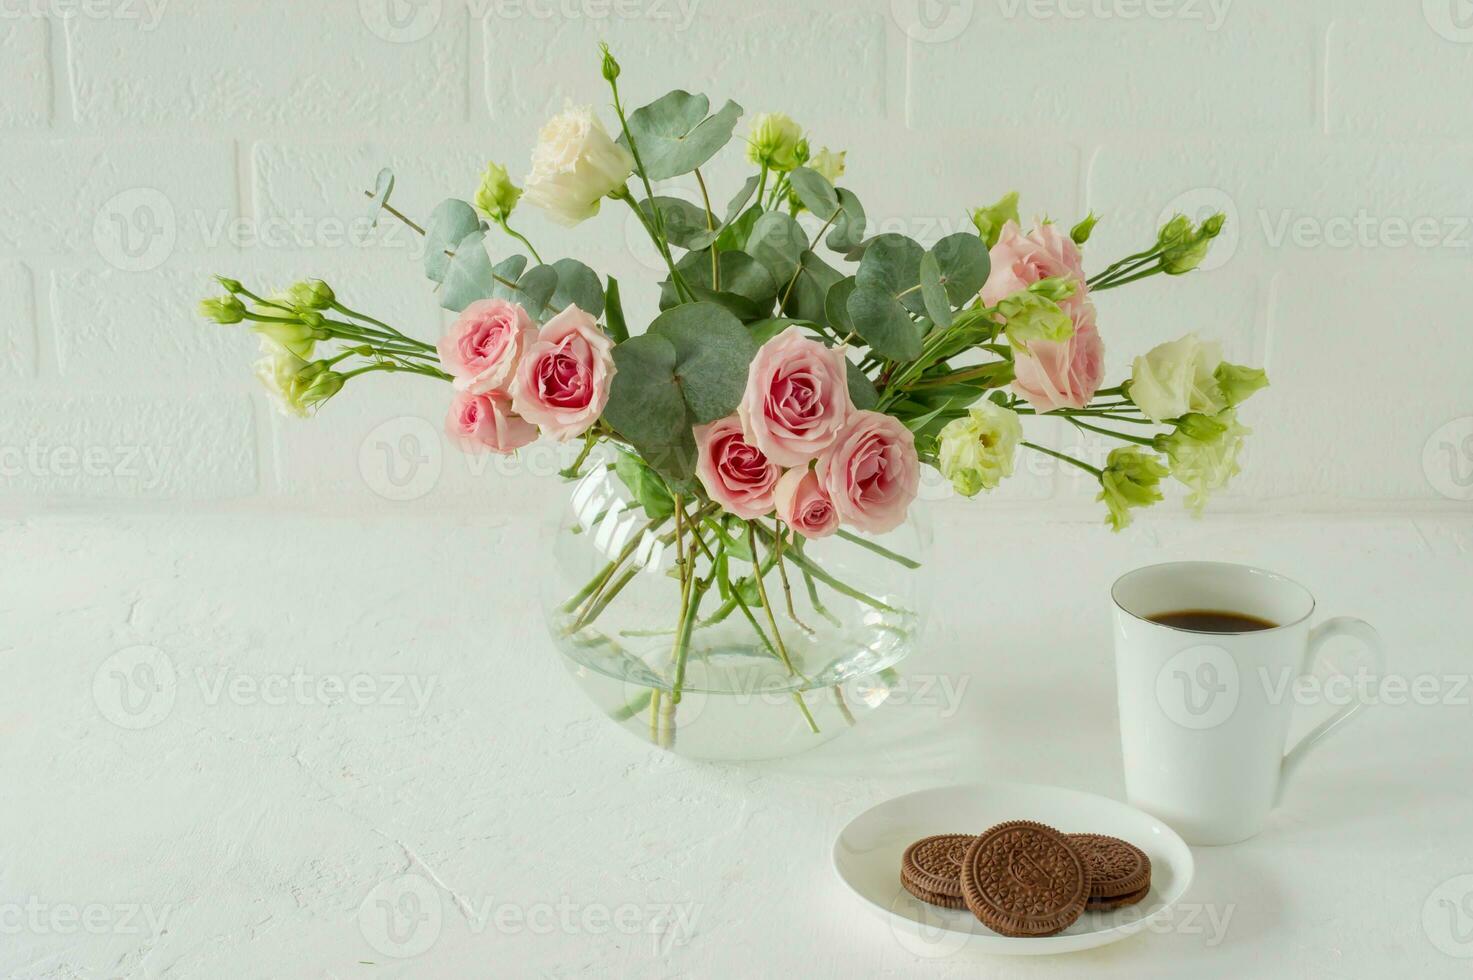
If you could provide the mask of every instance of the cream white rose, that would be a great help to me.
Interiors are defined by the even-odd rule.
[[[1193,334],[1188,334],[1178,340],[1159,345],[1134,361],[1129,396],[1147,417],[1157,422],[1180,417],[1192,411],[1212,415],[1227,407],[1214,373],[1222,360],[1220,344],[1210,341],[1202,341]]]
[[[542,127],[532,158],[532,168],[524,182],[523,195],[525,200],[546,210],[557,223],[570,227],[597,214],[603,197],[623,187],[633,170],[634,162],[631,153],[612,139],[589,106],[576,107],[570,103]]]

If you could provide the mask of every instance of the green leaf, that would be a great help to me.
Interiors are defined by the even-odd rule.
[[[919,268],[924,251],[918,243],[899,234],[885,233],[868,242],[856,276],[857,282],[862,287],[866,286],[884,291],[914,313],[925,313],[925,302],[916,288],[920,282]]]
[[[826,340],[826,335],[821,327],[812,321],[783,317],[776,317],[756,321],[746,324],[747,330],[759,347],[788,328],[796,325],[815,334],[815,339]]]
[[[674,509],[673,499],[663,482],[643,460],[632,454],[621,451],[616,454],[614,469],[616,474],[628,489],[633,499],[640,504],[648,518],[655,519],[672,516]]]
[[[855,278],[851,276],[840,280],[830,287],[825,299],[825,312],[828,324],[841,339],[854,332],[853,322],[848,312],[847,303],[857,284]]]
[[[919,270],[921,293],[927,313],[938,326],[949,327],[952,322],[951,302],[942,283],[940,269],[934,252],[927,252],[921,259]]]
[[[637,146],[646,175],[651,180],[663,180],[691,172],[716,154],[730,139],[734,127],[743,110],[736,102],[727,101],[718,112],[708,117],[709,101],[706,96],[676,90],[637,110],[628,117],[628,128]],[[619,141],[627,146],[627,136],[621,136]]]
[[[688,201],[676,197],[658,196],[653,199],[653,207],[650,201],[641,201],[640,206],[646,215],[652,215],[658,209],[667,238],[672,245],[689,250],[704,248],[719,232],[719,228],[713,232],[707,228],[707,216],[704,209]]]
[[[847,309],[857,333],[878,353],[893,360],[902,361],[913,360],[921,354],[922,336],[920,326],[913,321],[899,301],[883,287],[860,283],[847,301]]]
[[[520,299],[529,314],[540,322],[547,317],[556,313],[557,309],[550,309],[552,297],[558,286],[558,274],[552,266],[538,265],[527,271],[517,282],[517,291],[520,295]]]
[[[662,314],[649,326],[649,333],[667,339],[676,350],[677,362],[674,372],[694,422],[704,424],[727,416],[735,411],[745,389],[748,368],[757,348],[757,343],[741,322],[728,310],[716,304],[701,302],[679,306]]]
[[[371,227],[376,227],[380,216],[383,209],[388,203],[394,187],[395,179],[392,169],[384,168],[379,171],[375,180],[375,187],[371,197],[370,213],[371,217]]]
[[[878,406],[879,394],[873,383],[855,363],[846,360],[847,376],[846,380],[849,394],[854,407],[861,410],[874,410]]]
[[[527,265],[528,260],[525,256],[513,255],[494,266],[493,272],[499,279],[515,284],[521,276]],[[505,285],[499,281],[493,281],[492,292],[493,297],[505,299],[524,304],[525,298],[512,287]]]
[[[762,214],[753,225],[745,251],[761,262],[779,286],[785,286],[799,267],[802,254],[807,248],[807,236],[796,220],[785,213],[775,211]]]
[[[469,233],[454,246],[454,256],[443,273],[438,289],[441,307],[458,312],[475,301],[492,297],[495,284],[492,265],[483,244],[485,232],[479,228]]]
[[[990,257],[980,238],[969,233],[955,233],[940,240],[931,251],[937,262],[939,273],[952,307],[962,307],[979,293],[990,273]]]
[[[623,310],[618,283],[614,276],[609,276],[606,294],[606,324],[610,335],[617,344],[630,338]]]
[[[820,219],[829,220],[839,208],[839,200],[834,188],[826,178],[810,168],[798,167],[789,174],[789,181],[794,191],[803,205]]]
[[[483,228],[480,220],[473,207],[465,201],[447,198],[435,207],[426,223],[425,232],[423,266],[426,277],[437,282],[443,282],[452,259],[451,255],[468,235]]]
[[[742,320],[756,320],[770,315],[778,287],[764,266],[751,256],[739,251],[720,251],[718,258],[722,287],[719,292],[712,287],[710,250],[688,253],[676,266],[698,298],[724,306]],[[668,278],[661,285],[660,308],[666,310],[677,307],[681,302]]]
[[[583,263],[570,258],[556,260],[551,266],[556,275],[556,289],[551,298],[552,310],[559,312],[572,304],[597,319],[603,313],[605,300],[603,287],[596,273]]]
[[[675,375],[678,359],[674,345],[662,336],[647,334],[631,338],[614,346],[613,353],[616,370],[602,417],[632,444],[646,462],[663,476],[680,484],[688,482],[694,474],[696,451],[688,410]]]
[[[756,222],[765,212],[758,205],[754,205],[723,227],[715,242],[717,249],[722,252],[743,251],[747,245],[752,229]]]
[[[740,189],[729,201],[725,218],[723,224],[729,224],[736,220],[755,193],[760,180],[759,176],[754,175],[748,178]]]
[[[844,277],[811,251],[805,250],[801,256],[801,265],[782,311],[786,315],[823,324],[828,323],[825,305],[829,290]],[[782,288],[788,288],[785,282]]]
[[[867,219],[863,208],[857,197],[851,191],[839,187],[836,192],[841,211],[825,240],[826,245],[834,251],[847,254],[858,248],[863,241]]]

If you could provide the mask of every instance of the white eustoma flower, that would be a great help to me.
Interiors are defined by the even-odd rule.
[[[989,401],[982,401],[970,410],[968,415],[951,421],[942,429],[939,436],[938,467],[943,476],[949,479],[958,493],[970,497],[985,489],[995,489],[1004,477],[1012,475],[1015,454],[1024,434],[1017,413]]]
[[[524,182],[523,197],[529,202],[546,210],[557,223],[570,227],[597,214],[602,198],[623,187],[633,170],[634,160],[629,151],[614,141],[594,114],[591,106],[574,106],[570,103],[542,127],[532,158],[532,167]]]
[[[1214,373],[1222,360],[1220,344],[1212,341],[1202,341],[1190,332],[1178,340],[1162,344],[1134,360],[1129,396],[1147,417],[1157,422],[1181,417],[1191,411],[1212,415],[1227,407]]]

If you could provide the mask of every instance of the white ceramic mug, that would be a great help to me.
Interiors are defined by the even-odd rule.
[[[1357,713],[1365,702],[1351,700],[1285,752],[1297,680],[1311,669],[1320,646],[1333,637],[1348,636],[1365,645],[1376,677],[1384,673],[1384,652],[1377,632],[1363,620],[1336,617],[1311,630],[1308,623],[1316,605],[1310,591],[1288,578],[1251,567],[1213,562],[1177,562],[1144,567],[1122,576],[1113,587],[1118,700],[1127,795],[1131,803],[1163,819],[1192,845],[1230,844],[1256,835],[1306,753],[1333,729]],[[1150,617],[1186,610],[1220,610],[1268,620],[1275,628],[1235,633],[1196,632],[1152,622]]]

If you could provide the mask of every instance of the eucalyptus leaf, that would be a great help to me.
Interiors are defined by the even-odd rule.
[[[659,335],[644,334],[615,345],[613,355],[616,369],[603,417],[614,429],[631,443],[645,461],[664,477],[683,484],[693,476],[696,450],[687,407],[675,375],[678,359],[675,347],[669,340]]]
[[[446,199],[436,206],[426,223],[425,232],[423,266],[426,277],[437,282],[443,281],[451,261],[451,255],[468,235],[483,228],[480,220],[473,207],[465,201],[457,199]]]
[[[676,376],[693,421],[701,425],[725,417],[734,412],[744,392],[749,365],[757,350],[757,343],[739,320],[725,308],[713,303],[698,302],[677,307],[662,314],[651,323],[648,333],[665,338],[674,346],[677,355]]]
[[[786,315],[823,324],[828,322],[825,304],[829,290],[844,277],[813,252],[805,250],[802,254],[800,268],[790,287],[786,282],[780,287],[788,293],[781,312]]]
[[[853,362],[846,360],[847,376],[847,387],[851,401],[856,409],[865,410],[874,410],[879,404],[879,394],[873,382]]]
[[[376,176],[374,190],[371,195],[371,227],[376,227],[383,209],[388,203],[394,187],[395,177],[392,170],[388,168],[382,168]]]
[[[485,232],[478,227],[455,244],[453,257],[444,271],[438,288],[440,303],[443,308],[458,312],[475,301],[493,296],[495,283],[491,261],[484,247]]]
[[[927,313],[936,324],[944,328],[950,326],[952,322],[951,302],[946,290],[942,283],[939,265],[934,252],[927,252],[921,259],[919,270],[921,293]]]
[[[796,325],[811,332],[821,339],[825,336],[822,328],[817,324],[810,321],[784,317],[775,317],[751,322],[746,325],[748,332],[759,346],[791,327]]]
[[[825,221],[832,217],[839,207],[839,201],[835,189],[829,181],[815,170],[805,167],[798,167],[789,174],[789,180],[793,190],[806,209]]]
[[[657,210],[661,218],[666,236],[671,244],[681,248],[691,250],[703,248],[719,233],[719,228],[714,231],[707,228],[707,216],[704,209],[688,201],[678,198],[666,196],[657,196],[651,201],[640,201],[640,208],[649,216]]]
[[[851,276],[838,281],[829,289],[825,299],[825,311],[828,324],[840,338],[846,337],[854,331],[853,321],[848,312],[847,306],[848,300],[857,285],[855,278]]]
[[[876,237],[866,247],[856,278],[861,287],[868,286],[882,290],[898,300],[913,313],[924,313],[926,308],[917,288],[920,282],[920,264],[924,251],[918,243],[899,234],[887,233]]]
[[[551,306],[554,311],[561,311],[571,304],[596,318],[603,314],[605,299],[603,287],[596,273],[583,263],[571,258],[562,258],[551,264],[557,276],[556,288],[551,300]]]
[[[551,308],[551,300],[558,286],[558,274],[551,265],[538,265],[527,271],[517,282],[517,291],[520,295],[519,302],[522,302],[528,313],[539,322],[556,313],[557,309]]]
[[[757,205],[753,205],[735,219],[724,226],[715,241],[716,248],[721,252],[736,251],[743,251],[747,245],[752,229],[756,222],[765,212]]]
[[[826,245],[834,251],[847,254],[858,248],[863,243],[867,219],[863,208],[858,198],[850,191],[844,188],[837,188],[836,193],[841,210],[825,240]]]
[[[778,287],[765,267],[751,256],[739,251],[719,251],[718,258],[721,280],[721,290],[714,289],[711,273],[710,250],[689,253],[677,263],[677,268],[698,298],[717,303],[729,309],[741,320],[755,320],[770,315]],[[661,309],[671,309],[681,304],[672,284],[668,279],[661,284]]]
[[[627,324],[622,306],[618,282],[614,277],[610,275],[606,292],[606,316],[605,320],[609,334],[617,344],[629,338]]]
[[[527,265],[527,257],[520,255],[513,255],[494,266],[494,272],[499,281],[493,281],[492,292],[492,297],[506,299],[521,303],[524,299],[513,286],[506,286],[501,280],[510,283],[515,284],[521,276]]]
[[[629,135],[621,135],[620,142],[627,145],[630,135],[634,140],[649,180],[663,180],[691,172],[716,154],[730,139],[734,127],[743,110],[737,103],[728,100],[716,114],[708,116],[709,101],[706,96],[675,90],[632,113],[628,118]]]
[[[745,251],[761,262],[771,275],[775,283],[785,287],[799,267],[802,254],[807,249],[807,236],[796,220],[783,212],[773,211],[762,214],[753,225]]]
[[[729,224],[741,214],[742,210],[752,198],[760,182],[759,176],[755,175],[748,178],[743,185],[728,203],[726,215],[723,224]]]
[[[935,256],[939,273],[952,307],[961,307],[976,296],[986,282],[990,272],[990,257],[984,244],[978,236],[964,232],[950,235],[940,240],[930,251]]]
[[[922,332],[901,304],[886,288],[860,282],[848,299],[847,308],[855,330],[875,351],[885,357],[899,361],[913,360],[920,355],[922,346]]]

